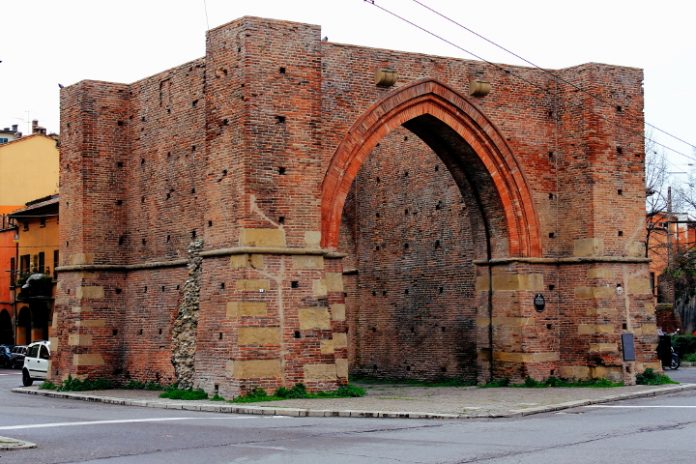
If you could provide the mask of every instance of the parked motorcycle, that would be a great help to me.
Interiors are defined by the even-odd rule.
[[[681,363],[679,355],[674,349],[672,342],[672,337],[669,335],[660,335],[659,338],[657,350],[658,356],[662,364],[663,369],[670,369],[675,370],[679,368]]]

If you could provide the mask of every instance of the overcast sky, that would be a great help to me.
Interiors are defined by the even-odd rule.
[[[109,1],[81,0],[3,0],[0,33],[0,127],[19,124],[26,134],[29,120],[36,119],[51,132],[59,132],[58,84],[69,85],[84,79],[93,79],[128,83],[205,55],[205,31],[245,15],[285,19],[322,25],[322,32],[330,41],[473,59],[469,55],[426,34],[385,13],[364,0],[130,0]],[[418,0],[544,68],[561,68],[589,62],[597,62],[644,68],[645,110],[646,121],[695,145],[696,78],[696,3],[689,0],[664,0],[660,2],[639,0],[586,0],[578,3],[555,0],[496,0],[476,1],[450,0]],[[376,4],[397,12],[490,61],[512,64],[525,64],[425,10],[411,0],[375,0]],[[689,170],[687,163],[696,162],[695,148],[652,130],[652,137],[686,156],[670,153],[672,171]]]

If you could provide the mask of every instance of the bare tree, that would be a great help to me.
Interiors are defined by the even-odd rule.
[[[654,234],[667,234],[667,227],[663,219],[672,212],[673,200],[668,179],[669,174],[664,153],[658,150],[656,145],[648,134],[645,143],[645,171],[646,193],[646,228],[645,254],[647,258],[652,246],[651,239]],[[656,246],[662,246],[661,242]]]

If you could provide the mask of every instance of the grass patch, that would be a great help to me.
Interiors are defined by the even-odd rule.
[[[291,388],[281,387],[277,389],[273,395],[268,395],[264,389],[260,388],[256,388],[244,395],[235,398],[230,402],[235,403],[249,403],[267,401],[277,401],[289,399],[307,399],[330,398],[361,397],[365,395],[365,389],[352,385],[341,386],[336,390],[330,391],[308,392],[303,384],[297,384]]]
[[[679,382],[674,381],[667,376],[667,375],[654,372],[652,368],[647,368],[643,373],[639,373],[636,377],[636,383],[639,385],[653,385],[674,384],[678,384]]]
[[[210,401],[225,401],[225,398],[216,393],[211,399],[210,397]]]
[[[624,382],[615,382],[604,378],[580,380],[576,379],[567,379],[552,376],[540,381],[527,377],[523,383],[512,384],[509,379],[495,379],[481,386],[481,388],[498,388],[503,387],[526,388],[612,388],[624,386]]]
[[[529,377],[525,379],[524,383],[512,385],[513,387],[534,388],[547,388],[551,387],[562,388],[612,388],[624,386],[624,382],[614,382],[606,378],[588,379],[579,380],[577,379],[568,379],[553,377],[553,376],[540,381],[535,380]]]
[[[502,378],[500,379],[495,379],[491,380],[485,384],[481,385],[480,388],[494,388],[509,387],[510,385],[510,380],[506,378]]]
[[[208,399],[208,394],[204,390],[200,389],[181,389],[174,385],[173,386],[167,387],[165,391],[158,396],[161,398],[165,398],[179,400],[201,400]]]
[[[469,381],[462,379],[453,378],[429,380],[421,380],[397,378],[383,378],[355,376],[351,376],[351,380],[366,385],[404,385],[426,387],[455,387],[474,386],[476,385],[475,381]]]
[[[78,391],[97,390],[112,389],[114,387],[111,381],[104,379],[91,379],[87,378],[83,380],[72,377],[70,374],[67,379],[62,382],[57,388],[58,391]]]
[[[123,386],[124,389],[137,390],[146,390],[151,391],[164,390],[166,387],[156,382],[146,381],[148,382],[143,382],[134,380],[130,380],[125,384]]]
[[[283,398],[278,397],[274,398],[268,395],[266,391],[262,388],[257,387],[245,394],[235,398],[230,402],[237,403],[248,403],[262,401],[266,401],[279,400]]]

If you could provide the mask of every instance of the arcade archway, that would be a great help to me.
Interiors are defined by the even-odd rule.
[[[537,219],[521,169],[493,125],[465,99],[436,81],[425,81],[402,88],[371,107],[353,126],[334,156],[323,186],[322,209],[322,237],[326,246],[348,254],[344,262],[344,280],[349,332],[349,356],[352,373],[385,377],[478,379],[479,351],[493,349],[493,334],[478,323],[492,316],[491,300],[476,291],[477,273],[490,273],[490,268],[477,269],[473,261],[512,256],[539,256],[540,250]]]

